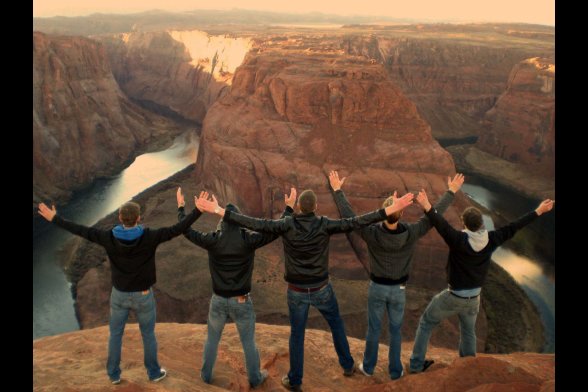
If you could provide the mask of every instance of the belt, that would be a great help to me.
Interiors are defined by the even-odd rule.
[[[480,294],[474,296],[466,297],[460,296],[451,291],[449,291],[451,295],[452,295],[461,299],[470,299],[477,298]]]
[[[296,286],[292,284],[288,284],[288,289],[293,291],[305,293],[310,293],[315,292],[321,290],[328,285],[328,282],[323,285],[318,287],[308,288],[303,288]]]

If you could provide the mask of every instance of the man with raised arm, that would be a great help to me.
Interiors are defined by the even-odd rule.
[[[368,323],[366,337],[366,344],[363,361],[359,366],[360,372],[369,377],[373,375],[377,362],[382,316],[387,309],[389,334],[389,357],[388,372],[391,379],[398,379],[404,374],[401,359],[401,334],[406,298],[405,286],[408,279],[417,240],[425,235],[433,227],[425,215],[415,223],[399,221],[404,211],[399,211],[387,217],[385,221],[367,226],[358,231],[367,245],[370,265],[370,283],[368,291]],[[329,181],[334,193],[335,201],[342,217],[348,218],[356,215],[341,188],[346,178],[339,179],[338,171],[330,171]],[[455,194],[461,187],[464,181],[464,176],[458,172],[453,179],[448,177],[448,189],[435,206],[442,215],[452,202]],[[398,201],[396,192],[382,203],[382,207],[393,205]]]
[[[258,387],[267,379],[268,371],[260,368],[260,356],[255,341],[255,323],[256,317],[250,293],[255,254],[255,250],[277,239],[277,234],[255,232],[220,219],[215,231],[205,233],[188,228],[183,235],[192,242],[208,251],[209,267],[212,282],[213,294],[210,301],[207,324],[207,335],[203,353],[203,363],[200,375],[203,381],[210,384],[212,380],[213,370],[223,329],[229,318],[235,322],[243,348],[248,379],[252,388]],[[185,219],[185,201],[180,188],[177,189],[178,221]],[[225,206],[225,210],[241,212],[236,205],[229,203]],[[285,196],[285,203],[292,208],[295,202],[295,198]],[[200,198],[209,199],[208,192],[202,192]]]
[[[59,216],[54,205],[51,209],[43,203],[39,204],[38,213],[47,220],[72,233],[104,247],[110,261],[111,269],[112,288],[110,302],[109,342],[108,346],[107,373],[113,385],[121,384],[121,370],[120,365],[121,357],[122,339],[129,312],[134,310],[143,340],[144,362],[149,380],[153,382],[158,382],[166,377],[167,371],[160,367],[157,356],[157,342],[154,331],[156,319],[156,306],[152,287],[156,281],[155,253],[158,245],[180,235],[194,223],[202,213],[196,208],[182,221],[173,226],[156,229],[147,228],[140,224],[140,205],[134,202],[127,202],[120,207],[118,216],[121,224],[107,230],[88,227],[71,222]]]
[[[220,208],[213,194],[213,201],[198,199],[198,209],[208,212],[213,212],[223,217],[225,221],[236,223],[257,231],[280,234],[283,240],[285,257],[285,279],[288,283],[287,295],[291,333],[289,341],[290,371],[282,379],[282,385],[291,390],[300,391],[303,375],[304,341],[306,323],[310,304],[318,309],[329,324],[332,333],[335,349],[345,376],[352,376],[355,370],[354,361],[350,352],[343,321],[339,313],[338,304],[328,275],[328,259],[329,239],[332,234],[348,232],[382,220],[387,216],[401,210],[412,203],[413,193],[406,194],[393,205],[361,216],[335,220],[316,215],[317,201],[315,193],[311,190],[304,190],[298,200],[301,214],[294,214],[294,209],[288,206],[284,218],[278,220],[258,219],[245,216]],[[296,190],[291,188],[291,196],[296,201]]]
[[[447,268],[448,288],[437,294],[428,305],[420,320],[410,361],[410,373],[418,373],[427,369],[434,361],[425,358],[429,339],[433,330],[442,320],[456,314],[459,318],[460,330],[459,356],[476,356],[476,340],[475,325],[479,309],[481,289],[487,275],[493,252],[506,241],[514,236],[516,232],[544,213],[552,210],[555,201],[548,199],[542,201],[537,208],[505,226],[498,229],[489,231],[485,230],[481,211],[474,207],[467,207],[461,216],[464,229],[460,231],[453,228],[430,204],[425,190],[421,190],[417,197],[418,202],[424,209],[427,216],[449,247]]]

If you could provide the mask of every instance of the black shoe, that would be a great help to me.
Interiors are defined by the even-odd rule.
[[[285,375],[284,377],[283,375],[281,382],[284,387],[291,391],[301,392],[301,385],[291,385],[289,379],[287,375]]]
[[[434,362],[434,360],[425,359],[423,365],[423,367],[419,370],[415,370],[411,368],[409,368],[409,373],[414,374],[420,373],[423,372],[431,366]]]
[[[158,382],[165,378],[167,374],[166,370],[162,368],[160,370],[160,375],[152,379],[149,380],[152,382]]]
[[[423,364],[422,372],[423,370],[423,372],[431,366],[434,362],[434,360],[428,360],[426,359]]]
[[[347,377],[352,377],[355,372],[355,364],[352,368],[348,369],[344,369],[344,371],[343,375]]]

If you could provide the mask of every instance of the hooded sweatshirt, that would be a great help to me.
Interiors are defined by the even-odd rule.
[[[208,251],[209,269],[214,293],[225,298],[247,294],[251,289],[252,272],[254,267],[254,260],[255,250],[275,240],[279,235],[260,233],[243,228],[236,224],[230,223],[221,219],[216,231],[205,233],[189,228],[184,234],[187,239]],[[239,207],[229,203],[225,206],[226,211],[239,212]],[[179,207],[178,212],[178,219],[182,220],[184,216],[184,207]]]
[[[513,237],[517,231],[537,218],[537,213],[532,211],[503,227],[488,232],[481,230],[474,232],[467,230],[459,231],[450,226],[446,220],[432,207],[426,214],[449,247],[449,252],[447,266],[447,272],[448,282],[452,290],[463,290],[481,287],[485,281],[493,252],[507,240]]]
[[[108,230],[104,230],[93,227],[82,226],[64,219],[57,214],[51,222],[75,234],[104,247],[110,261],[112,282],[113,286],[119,291],[130,292],[143,291],[149,289],[156,281],[155,251],[158,245],[179,235],[195,221],[202,213],[195,208],[184,220],[171,227],[165,227],[156,229],[144,228],[140,226],[125,229],[120,225]]]

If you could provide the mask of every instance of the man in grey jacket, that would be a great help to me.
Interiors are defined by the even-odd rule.
[[[368,324],[363,362],[359,365],[359,369],[368,377],[373,375],[377,360],[382,317],[386,308],[388,312],[389,340],[389,360],[388,371],[391,379],[398,379],[404,374],[400,358],[401,350],[401,332],[405,303],[405,284],[408,279],[414,251],[417,240],[425,235],[433,227],[426,215],[415,223],[398,221],[403,213],[403,209],[387,217],[385,221],[370,225],[358,230],[362,238],[367,243],[370,263],[370,282],[368,294]],[[329,181],[334,193],[334,198],[342,218],[350,218],[356,215],[341,188],[346,178],[339,179],[338,171],[330,171]],[[448,188],[435,207],[442,214],[452,202],[455,194],[464,182],[464,176],[458,172],[453,179],[448,178]],[[391,196],[382,203],[384,208],[394,204],[397,200],[396,192]]]

